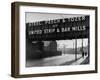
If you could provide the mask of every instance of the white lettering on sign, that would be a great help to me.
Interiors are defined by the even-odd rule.
[[[85,20],[85,16],[81,16],[83,17],[78,17],[68,18],[69,23],[71,20],[71,22],[76,21],[78,21]]]
[[[72,31],[82,31],[86,30],[86,26],[75,26],[77,27],[72,27]]]
[[[70,31],[70,27],[65,27],[67,28],[61,28],[61,31],[64,32]]]
[[[55,32],[55,29],[44,29],[44,34],[51,33]]]
[[[42,34],[42,30],[32,30],[34,31],[29,31],[29,35],[36,34]]]

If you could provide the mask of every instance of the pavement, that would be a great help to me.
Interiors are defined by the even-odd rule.
[[[85,59],[81,64],[89,64],[89,58],[87,56]]]
[[[60,55],[60,56],[53,56],[53,57],[48,57],[48,58],[39,59],[39,60],[28,60],[26,61],[26,67],[36,67],[36,66],[61,66],[61,65],[79,65],[79,64],[83,64],[86,63],[87,60],[86,60],[87,59],[87,56],[84,56],[84,59],[81,54],[77,54],[77,60],[75,60],[75,54],[64,54],[64,55]],[[86,60],[86,61],[85,60]]]
[[[87,56],[83,56],[85,57],[81,57],[81,58],[76,60],[76,61],[71,64],[72,65],[84,64],[86,62]],[[88,64],[88,63],[87,62],[87,64]]]

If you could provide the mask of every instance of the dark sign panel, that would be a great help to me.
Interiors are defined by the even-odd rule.
[[[31,40],[54,40],[67,39],[71,39],[84,38],[88,38],[89,36],[89,16],[82,16],[80,17],[74,17],[70,18],[58,19],[46,21],[35,22],[31,23],[26,23],[26,35],[27,35],[26,37]]]

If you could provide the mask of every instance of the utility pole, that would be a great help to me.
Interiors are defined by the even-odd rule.
[[[75,60],[77,60],[77,39],[75,39]]]
[[[73,42],[73,53],[75,53],[74,48],[74,39]]]
[[[88,55],[87,53],[89,61],[90,63],[90,50],[89,52],[90,48],[90,38],[88,38]]]
[[[82,57],[84,57],[83,45],[83,37],[82,40]]]

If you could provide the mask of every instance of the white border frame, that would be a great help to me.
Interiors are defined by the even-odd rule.
[[[19,74],[33,74],[48,73],[63,72],[71,72],[84,71],[95,70],[95,10],[80,9],[67,8],[63,8],[49,7],[45,7],[29,6],[20,6],[19,9],[20,10],[19,13],[20,11],[19,15],[20,13],[19,20],[20,21],[19,28],[20,32],[19,39],[19,61],[20,59],[19,64],[20,66],[19,67],[20,71],[19,69]],[[90,15],[90,45],[93,45],[91,46],[90,47],[90,64],[88,65],[78,65],[66,66],[62,66],[58,67],[60,66],[40,67],[36,67],[26,68],[25,65],[25,55],[26,57],[25,50],[25,38],[26,40],[25,35],[26,37],[25,32],[25,12],[37,12],[41,13],[39,12],[44,13],[54,13],[69,14],[83,14]]]

